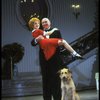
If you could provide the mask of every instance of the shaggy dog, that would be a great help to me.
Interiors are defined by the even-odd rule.
[[[73,79],[72,78],[72,74],[70,70],[65,68],[62,69],[58,72],[60,73],[61,85],[62,95],[61,100],[80,100],[80,98],[78,94],[77,95],[76,90]]]

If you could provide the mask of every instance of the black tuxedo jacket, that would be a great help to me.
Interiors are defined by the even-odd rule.
[[[44,54],[41,48],[40,47],[39,54],[39,58],[40,62],[39,60],[40,64],[40,67],[44,68],[44,66],[50,66],[51,68],[51,66],[55,68],[58,68],[54,70],[58,70],[57,69],[59,70],[60,67],[57,66],[62,66],[63,64],[63,62],[60,56],[60,47],[58,47],[55,54],[54,53],[53,57],[48,61],[47,62],[44,56]],[[57,30],[53,32],[49,37],[50,38],[62,38],[61,34],[59,30]],[[32,47],[33,46],[36,46],[38,44],[34,42],[36,41],[35,40],[34,38],[31,42]],[[48,31],[49,31],[53,29],[53,28],[48,29],[50,30],[45,30]]]

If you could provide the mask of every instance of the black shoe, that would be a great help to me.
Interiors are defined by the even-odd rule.
[[[75,56],[75,59],[82,59],[80,60],[85,59],[81,56]]]

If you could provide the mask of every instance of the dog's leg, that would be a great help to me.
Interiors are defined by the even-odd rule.
[[[68,100],[68,95],[66,90],[65,93],[65,100]]]
[[[80,100],[80,98],[78,94],[76,92],[75,99],[76,100]]]
[[[62,93],[61,100],[64,100],[65,95],[64,92],[64,88],[62,88]]]
[[[75,90],[72,88],[70,88],[71,96],[71,100],[75,100],[75,96],[74,93],[75,95]]]

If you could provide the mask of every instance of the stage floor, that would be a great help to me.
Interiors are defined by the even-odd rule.
[[[80,91],[78,92],[80,96],[80,100],[99,100],[99,96],[96,90],[83,90],[85,91]],[[0,100],[43,100],[42,95],[37,95],[35,96],[31,96],[17,97],[12,97],[6,98],[8,97],[4,98],[4,97]]]

